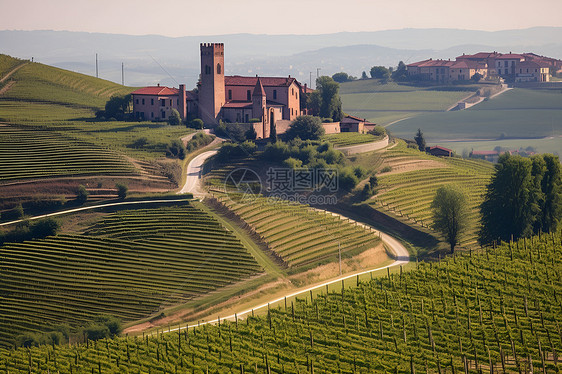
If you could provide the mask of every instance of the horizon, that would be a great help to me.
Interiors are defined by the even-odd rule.
[[[557,15],[562,12],[562,2],[555,0],[535,0],[534,8],[544,7],[548,12],[525,12],[514,6],[512,1],[502,0],[490,3],[486,0],[474,0],[469,9],[465,9],[462,0],[433,0],[420,8],[416,0],[396,0],[390,8],[381,0],[349,0],[343,7],[338,0],[287,0],[282,3],[272,0],[239,0],[235,3],[222,0],[209,0],[204,3],[192,1],[171,0],[156,10],[148,0],[129,0],[117,2],[106,0],[93,1],[85,0],[54,0],[47,3],[40,0],[28,0],[23,5],[1,0],[4,16],[2,30],[11,31],[61,31],[118,34],[141,36],[154,35],[174,37],[241,34],[266,35],[319,35],[346,32],[370,32],[409,29],[451,29],[493,32],[497,31],[527,29],[537,27],[562,27],[562,21]],[[348,15],[343,17],[334,17],[341,14]]]

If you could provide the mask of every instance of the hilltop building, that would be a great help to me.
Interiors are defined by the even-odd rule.
[[[264,77],[224,76],[224,43],[202,43],[200,47],[201,59],[201,77],[196,90],[186,92],[185,85],[180,85],[179,89],[158,86],[142,88],[133,92],[133,112],[137,118],[148,120],[167,120],[173,108],[179,111],[181,119],[200,117],[206,125],[215,125],[222,121],[229,123],[241,123],[248,127],[253,126],[259,138],[268,138],[272,127],[276,125],[278,134],[282,133],[296,117],[306,113],[304,100],[310,89],[292,77]]]
[[[482,78],[495,78],[500,77],[511,82],[549,82],[551,74],[562,73],[562,60],[555,59],[530,53],[516,54],[512,53],[504,54],[496,52],[481,52],[476,54],[458,56],[455,61],[447,60],[436,60],[430,59],[417,62],[407,65],[407,70],[410,77],[422,80],[435,81],[439,83],[450,83],[454,81],[471,80],[477,73]]]

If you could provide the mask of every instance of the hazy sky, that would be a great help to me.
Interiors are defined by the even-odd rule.
[[[487,30],[491,31],[539,26],[562,26],[562,0],[330,0],[133,0],[0,0],[1,30],[62,30],[132,34],[136,35],[155,34],[170,36],[204,35],[237,33],[272,34],[315,34],[345,31],[370,31],[406,28],[454,28]]]

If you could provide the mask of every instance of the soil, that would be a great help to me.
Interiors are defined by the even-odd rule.
[[[417,160],[408,159],[401,162],[393,163],[389,163],[385,162],[383,166],[391,166],[392,170],[389,172],[382,173],[379,175],[387,175],[403,173],[415,170],[419,170],[437,168],[447,168],[450,166],[445,163],[439,161],[431,160],[425,160],[421,159]]]

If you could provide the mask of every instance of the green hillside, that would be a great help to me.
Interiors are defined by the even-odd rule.
[[[445,260],[417,264],[417,269],[372,280],[342,291],[326,290],[294,302],[271,305],[266,315],[253,317],[246,315],[236,321],[221,321],[220,325],[193,327],[176,332],[155,335],[67,345],[1,351],[3,369],[8,372],[48,372],[73,373],[110,372],[253,373],[335,373],[486,373],[559,372],[561,365],[558,354],[562,349],[561,316],[562,270],[560,262],[562,236],[560,232],[454,256]]]
[[[421,128],[427,141],[431,143],[440,143],[446,140],[466,140],[462,143],[456,144],[452,142],[446,144],[461,153],[463,149],[472,149],[471,144],[475,143],[475,148],[485,148],[490,150],[498,144],[487,141],[505,138],[535,138],[528,140],[540,151],[562,150],[562,122],[558,119],[562,118],[562,96],[558,90],[533,90],[516,88],[466,110],[441,113],[435,113],[425,114],[393,124],[388,128],[395,136],[413,138],[418,128]],[[512,143],[508,142],[501,144],[509,148],[518,147],[517,139]],[[556,140],[552,144],[538,138],[552,137]],[[476,143],[485,140],[485,144]]]
[[[158,312],[162,307],[180,303],[261,272],[261,268],[238,239],[208,214],[189,205],[184,205],[169,208],[132,210],[114,213],[88,228],[84,234],[67,234],[21,243],[5,244],[0,249],[0,346],[11,346],[15,341],[17,336],[24,333],[57,330],[61,324],[72,328],[83,326],[101,314],[114,316],[125,321],[137,320]]]
[[[419,115],[424,113],[441,112],[446,110],[460,100],[471,95],[477,90],[478,86],[472,85],[453,87],[421,87],[393,82],[382,85],[378,80],[369,79],[344,83],[340,85],[340,93],[342,100],[344,112],[362,117],[381,125],[385,125],[394,121]]]

